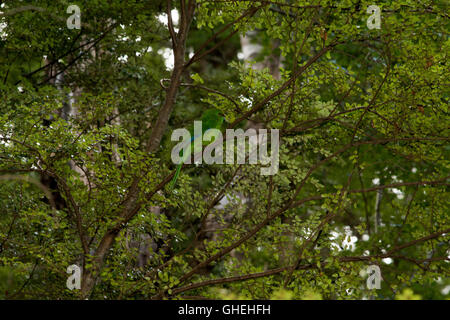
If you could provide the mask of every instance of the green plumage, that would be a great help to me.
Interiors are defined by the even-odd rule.
[[[224,120],[220,113],[217,109],[207,109],[204,113],[201,119],[202,123],[202,136],[207,130],[212,129],[220,129]],[[170,184],[169,189],[172,190],[175,186],[182,167],[185,162],[191,155],[193,149],[195,154],[203,150],[196,150],[194,142],[197,139],[202,137],[194,137],[193,126],[189,131],[192,138],[190,151],[186,155],[182,154],[182,161],[179,165],[178,163],[175,174]],[[202,145],[209,144],[207,142],[203,142]]]

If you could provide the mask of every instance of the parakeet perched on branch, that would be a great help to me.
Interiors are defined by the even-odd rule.
[[[193,126],[189,130],[191,137],[191,145],[186,154],[182,154],[182,161],[177,166],[175,174],[169,186],[169,190],[173,190],[180,172],[183,165],[186,161],[191,155],[202,151],[202,146],[208,144],[209,142],[202,141],[201,145],[195,141],[199,139],[203,140],[202,139],[203,135],[207,130],[212,129],[220,129],[224,120],[224,119],[220,114],[219,110],[215,109],[207,109],[203,114],[201,119],[202,123],[202,131],[200,136],[198,133],[196,137]],[[183,153],[183,151],[180,152]]]

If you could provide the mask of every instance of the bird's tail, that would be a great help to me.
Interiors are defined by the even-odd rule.
[[[169,189],[169,190],[173,190],[175,186],[177,180],[181,170],[183,163],[181,163],[177,166],[175,174],[170,184]]]

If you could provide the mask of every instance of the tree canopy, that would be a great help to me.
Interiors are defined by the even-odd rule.
[[[449,9],[447,1],[284,0],[270,1],[196,0],[106,1],[7,0],[0,5],[0,299],[185,299],[189,298],[296,299],[444,299],[449,297],[449,168]],[[260,175],[262,164],[184,164],[173,190],[168,187],[177,167],[171,160],[173,130],[192,126],[209,108],[216,108],[225,118],[223,129],[279,129],[279,171],[273,175]],[[82,269],[81,290],[67,289],[67,266],[75,264]],[[366,282],[369,265],[379,266],[382,278],[380,289],[368,289]],[[67,7],[72,4],[80,6],[80,29],[68,27]],[[380,7],[381,28],[370,28],[368,22],[371,4]]]

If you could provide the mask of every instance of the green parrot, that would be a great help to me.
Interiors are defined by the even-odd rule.
[[[201,119],[202,123],[202,132],[201,136],[194,136],[194,131],[192,126],[189,130],[191,137],[191,147],[186,155],[182,154],[182,159],[181,163],[177,165],[176,171],[174,176],[169,186],[169,190],[173,190],[182,167],[185,162],[191,155],[193,150],[195,154],[202,151],[202,149],[194,143],[199,137],[201,139],[203,135],[207,130],[212,129],[220,129],[224,120],[220,113],[217,109],[207,109],[203,114]],[[211,143],[209,142],[203,142],[202,146]]]

